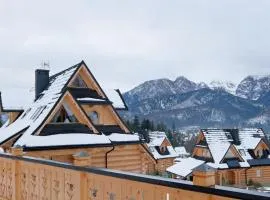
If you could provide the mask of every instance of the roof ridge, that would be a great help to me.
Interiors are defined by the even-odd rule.
[[[65,72],[77,67],[82,66],[80,65],[84,62],[82,61],[72,66],[57,73],[49,77],[50,80],[64,73],[65,73]]]

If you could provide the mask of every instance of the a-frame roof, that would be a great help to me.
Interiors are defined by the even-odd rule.
[[[202,135],[205,139],[206,144],[205,145],[209,150],[214,161],[214,163],[208,163],[212,166],[218,168],[228,168],[227,164],[221,163],[224,159],[229,150],[233,149],[236,153],[237,157],[241,160],[239,163],[240,167],[249,167],[248,160],[252,158],[248,151],[254,150],[260,141],[265,137],[264,133],[262,129],[250,128],[244,129],[202,129],[200,132],[200,138]]]
[[[83,61],[50,77],[48,86],[32,104],[28,106],[19,118],[13,123],[6,127],[0,128],[0,145],[21,134],[23,135],[16,141],[14,145],[19,145],[24,146],[31,145],[41,145],[38,141],[44,141],[42,146],[51,145],[57,145],[57,141],[56,143],[49,144],[49,142],[45,143],[45,141],[53,141],[53,137],[59,139],[59,146],[62,141],[58,138],[62,135],[51,137],[52,139],[49,139],[50,136],[34,136],[37,132],[44,124],[44,123],[52,113],[61,100],[69,93],[67,86],[70,82],[79,69],[84,68],[88,71],[91,77],[95,82],[98,88],[104,95],[108,100],[108,98],[84,62]],[[69,137],[71,144],[67,143],[70,145],[78,145],[87,143],[92,145],[96,142],[100,144],[101,137],[106,137],[102,134],[98,140],[96,135],[94,140],[93,134],[81,135],[81,137],[77,134],[75,135],[69,134],[68,138]],[[113,139],[117,138],[117,143],[121,142],[122,137],[125,143],[127,141],[132,142],[138,142],[140,141],[139,137],[132,135],[125,135],[124,137],[115,135],[111,140],[108,138],[102,141],[106,144],[113,142]],[[113,106],[110,107],[115,113],[121,122],[123,122]],[[95,128],[91,121],[87,116],[85,112],[84,114],[88,119],[90,124],[93,125],[93,130]],[[78,103],[75,98],[74,100],[75,104]],[[85,138],[82,142],[81,138]],[[86,137],[89,138],[87,141]],[[33,141],[37,142],[34,144]]]

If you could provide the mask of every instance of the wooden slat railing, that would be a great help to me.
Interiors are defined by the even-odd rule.
[[[9,154],[0,154],[0,200],[92,200],[169,200],[193,200],[197,199],[206,200],[215,199],[219,200],[232,199],[258,199],[263,200],[270,199],[270,195],[263,193],[254,192],[250,191],[223,187],[211,188],[196,186],[189,182],[175,180],[162,178],[103,169],[80,167],[69,164],[45,160],[35,158],[14,156]]]

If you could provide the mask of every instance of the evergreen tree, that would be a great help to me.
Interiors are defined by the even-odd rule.
[[[146,131],[150,130],[151,127],[150,120],[146,119],[143,119],[142,123],[141,121],[141,129],[144,130],[148,130]]]
[[[135,116],[133,120],[133,129],[136,133],[137,132],[140,130],[140,122],[138,116]]]

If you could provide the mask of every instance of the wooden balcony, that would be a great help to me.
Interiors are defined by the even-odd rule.
[[[105,199],[114,200],[180,200],[193,200],[197,199],[204,200],[211,200],[215,199],[219,200],[236,199],[256,199],[265,200],[270,198],[268,194],[217,186],[213,187],[203,187],[194,185],[190,182],[173,180],[164,178],[136,174],[97,168],[89,168],[63,163],[22,156],[22,152],[14,150],[13,154],[0,154],[0,200],[31,200],[35,199],[62,200],[101,200]]]

